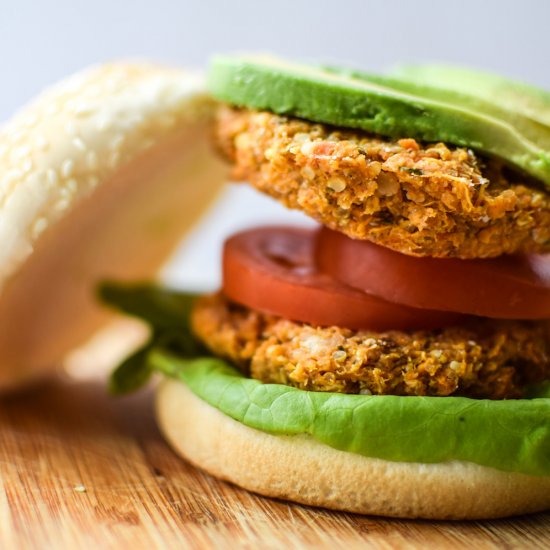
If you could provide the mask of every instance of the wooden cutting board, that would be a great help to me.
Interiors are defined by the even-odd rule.
[[[0,548],[4,550],[24,548],[50,549],[155,548],[382,548],[473,548],[477,549],[550,548],[550,513],[507,520],[480,522],[430,522],[374,518],[310,508],[256,496],[208,476],[177,457],[163,441],[153,419],[153,393],[150,389],[129,397],[114,399],[107,396],[103,380],[95,375],[88,379],[73,380],[62,374],[47,383],[0,400],[0,472],[3,490],[0,496]]]

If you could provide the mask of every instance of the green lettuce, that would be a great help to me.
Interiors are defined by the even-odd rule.
[[[516,400],[478,400],[460,397],[410,397],[353,395],[306,391],[278,384],[266,384],[246,377],[224,361],[214,357],[192,339],[189,327],[189,314],[193,297],[170,291],[162,291],[143,285],[124,287],[105,285],[101,292],[103,299],[131,314],[140,316],[151,324],[152,336],[147,344],[119,367],[111,377],[111,390],[118,394],[136,389],[147,380],[150,373],[157,371],[185,383],[194,394],[225,414],[250,427],[274,434],[287,435],[307,434],[318,441],[334,448],[366,456],[395,461],[432,463],[462,460],[502,470],[541,476],[550,476],[550,385],[542,385],[534,389],[533,398]]]
[[[503,470],[542,476],[550,475],[550,390],[545,398],[503,401],[477,400],[459,397],[422,397],[368,396],[306,391],[278,384],[266,384],[246,377],[222,360],[215,358],[185,359],[157,350],[150,355],[152,367],[186,384],[194,394],[225,414],[252,428],[279,435],[294,435],[307,434],[319,441],[334,448],[366,456],[395,461],[433,463],[462,460]]]
[[[163,289],[149,283],[127,283],[105,282],[98,288],[98,296],[101,301],[116,308],[124,313],[141,319],[150,326],[151,332],[149,340],[120,364],[109,379],[109,392],[115,395],[123,395],[137,390],[148,382],[152,375],[153,370],[148,359],[150,352],[154,349],[165,349],[184,357],[199,357],[209,355],[206,349],[193,337],[189,322],[191,307],[197,295]]]

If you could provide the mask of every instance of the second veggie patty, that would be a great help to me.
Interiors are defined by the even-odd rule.
[[[264,382],[285,384],[307,390],[346,393],[447,396],[452,395],[494,399],[522,397],[526,384],[534,384],[550,377],[550,326],[547,321],[529,322],[478,319],[465,326],[447,328],[435,331],[389,331],[382,333],[370,331],[355,331],[338,327],[321,328],[268,315],[232,303],[220,293],[199,299],[192,314],[192,326],[196,335],[215,355],[226,358],[252,376]]]

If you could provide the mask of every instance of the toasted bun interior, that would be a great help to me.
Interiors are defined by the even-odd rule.
[[[158,390],[156,406],[159,424],[164,435],[175,450],[195,465],[215,476],[260,494],[311,505],[358,513],[410,518],[453,519],[472,519],[495,518],[550,509],[550,477],[537,477],[499,471],[494,469],[457,461],[439,464],[427,464],[396,462],[375,459],[333,449],[306,436],[276,436],[250,428],[230,418],[197,397],[183,384],[173,380],[164,380]]]
[[[57,364],[66,352],[84,341],[111,316],[107,310],[98,305],[94,289],[100,279],[143,280],[154,278],[186,231],[210,203],[225,179],[226,169],[209,147],[210,123],[214,105],[203,91],[201,77],[184,71],[145,64],[119,63],[92,68],[76,75],[49,90],[12,119],[0,132],[0,293],[0,389],[29,380]]]

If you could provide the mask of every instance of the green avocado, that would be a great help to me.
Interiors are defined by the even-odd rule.
[[[348,74],[311,66],[290,63],[269,57],[245,56],[217,56],[211,61],[208,74],[208,86],[212,94],[219,99],[235,105],[271,111],[338,126],[359,129],[394,138],[410,137],[427,142],[443,142],[471,148],[498,157],[550,186],[550,152],[528,132],[521,130],[505,118],[460,102],[452,103],[420,94],[421,90],[407,92],[391,86],[391,82],[376,82]]]
[[[442,80],[438,82],[435,74],[426,82],[421,76],[409,75],[404,68],[404,75],[390,76],[374,74],[356,70],[333,67],[327,67],[328,71],[373,83],[432,100],[445,102],[460,108],[465,108],[472,111],[484,113],[511,125],[531,141],[550,151],[550,125],[546,125],[535,119],[524,110],[522,105],[511,100],[507,101],[500,100],[494,101],[488,92],[488,88],[476,88],[472,78],[471,87],[458,85],[451,79],[445,80],[446,68],[441,69]],[[550,121],[550,93],[548,107]]]
[[[543,126],[550,128],[550,92],[494,74],[460,67],[434,64],[426,65],[409,65],[397,67],[393,72],[397,77],[408,82],[436,88],[440,90],[460,92],[488,102],[495,106],[523,116]]]

